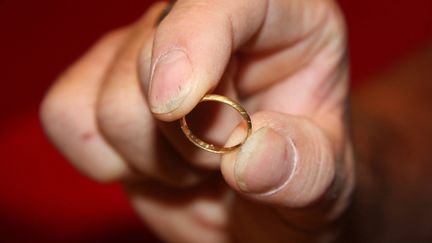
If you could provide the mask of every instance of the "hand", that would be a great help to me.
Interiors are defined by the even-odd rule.
[[[155,24],[167,3],[156,3],[144,17],[132,25],[113,32],[103,38],[83,57],[63,74],[50,90],[42,104],[41,117],[48,135],[63,154],[83,173],[100,181],[122,181],[136,210],[147,224],[165,240],[173,242],[220,242],[232,240],[243,242],[309,242],[335,239],[338,229],[336,222],[348,203],[353,186],[353,160],[346,122],[347,115],[348,71],[346,56],[346,39],[343,19],[334,1],[259,0],[217,1],[178,0],[168,16],[155,28]],[[177,119],[191,112],[205,93],[218,93],[240,101],[252,115],[253,132],[240,150],[220,157],[198,149],[188,141],[180,131]],[[234,131],[229,128],[238,115],[221,109],[198,109],[192,115],[191,126],[199,126],[200,134],[206,139],[222,144],[234,144],[245,136],[244,126],[239,125]]]

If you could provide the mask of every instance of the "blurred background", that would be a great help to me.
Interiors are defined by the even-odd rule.
[[[84,52],[104,33],[112,29],[128,24],[139,17],[153,1],[137,0],[108,1],[104,0],[86,0],[64,1],[45,0],[35,1],[0,0],[0,187],[0,242],[7,242],[78,242],[129,242],[133,241],[148,242],[158,242],[134,214],[120,186],[115,184],[99,184],[84,177],[75,171],[49,143],[43,135],[38,118],[38,107],[45,91],[60,73]],[[347,19],[349,30],[353,90],[363,85],[373,76],[422,47],[432,40],[432,0],[366,0],[358,1],[342,0],[339,1]]]

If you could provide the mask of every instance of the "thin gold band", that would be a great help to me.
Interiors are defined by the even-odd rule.
[[[247,134],[243,141],[236,145],[229,147],[219,147],[215,145],[205,142],[199,138],[194,135],[189,128],[186,121],[186,117],[181,117],[180,122],[181,128],[183,132],[190,141],[198,147],[205,150],[213,153],[222,154],[230,152],[240,147],[251,133],[252,129],[252,125],[250,117],[246,111],[239,103],[224,96],[212,94],[203,97],[200,102],[213,101],[220,102],[228,105],[232,107],[239,112],[242,117],[246,122],[247,128]]]

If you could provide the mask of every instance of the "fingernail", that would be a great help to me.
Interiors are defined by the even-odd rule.
[[[161,114],[168,113],[178,108],[189,92],[192,86],[189,83],[192,72],[191,62],[184,51],[180,49],[173,49],[159,57],[153,69],[153,74],[151,77],[149,92],[149,99],[151,110],[155,113]]]
[[[272,129],[267,127],[264,127],[255,132],[242,146],[237,158],[234,169],[234,173],[236,178],[237,184],[243,192],[259,194],[272,192],[282,187],[288,181],[291,174],[294,162],[294,154],[292,150],[292,146],[289,146],[285,138]]]

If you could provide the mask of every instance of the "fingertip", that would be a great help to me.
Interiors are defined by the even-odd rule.
[[[241,190],[246,193],[252,193],[257,194],[266,193],[270,193],[279,189],[288,181],[291,174],[294,160],[293,152],[287,150],[291,147],[288,147],[284,137],[280,135],[274,130],[268,127],[262,127],[251,136],[242,147],[237,156],[234,168],[234,174],[236,182]]]
[[[328,195],[331,188],[335,185],[336,170],[334,153],[326,135],[316,124],[304,118],[273,112],[260,112],[253,115],[254,132],[236,153],[223,155],[221,169],[226,182],[235,190],[247,197],[272,205],[277,205],[287,207],[305,207]],[[241,138],[242,130],[238,127],[238,131],[233,133],[229,141]]]
[[[291,148],[288,146],[285,138],[269,127],[262,127],[253,133],[242,146],[236,155],[229,158],[225,158],[224,173],[229,179],[231,184],[235,183],[235,188],[244,193],[255,194],[267,193],[276,190],[284,185],[289,178],[292,171],[294,160],[293,151],[287,151]],[[227,159],[232,161],[228,163]],[[226,170],[230,167],[230,171]]]
[[[206,15],[202,13],[211,5],[191,4],[184,7],[184,2],[178,2],[157,28],[154,37],[150,60],[145,63],[150,71],[147,88],[147,92],[150,108],[156,118],[163,121],[173,121],[186,115],[198,104],[202,97],[216,87],[221,78],[230,59],[232,50],[228,31],[220,14],[214,15]]]
[[[193,79],[192,74],[192,65],[189,57],[185,50],[181,48],[173,48],[159,56],[156,60],[154,65],[153,65],[150,77],[149,98],[150,107],[153,113],[158,114],[173,114],[183,103],[186,98],[192,90],[192,83]]]

